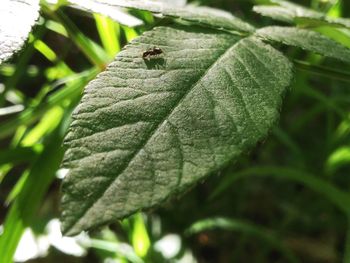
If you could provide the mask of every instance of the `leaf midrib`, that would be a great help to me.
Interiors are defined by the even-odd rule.
[[[156,133],[166,122],[173,113],[182,103],[186,98],[189,93],[194,89],[211,70],[213,68],[224,58],[226,54],[230,52],[242,39],[240,39],[234,43],[224,51],[204,73],[194,83],[180,98],[177,103],[175,103],[169,112],[150,133],[147,137],[134,153],[130,157],[130,158],[121,169],[116,177],[107,186],[99,195],[97,199],[88,206],[81,215],[75,217],[80,219],[74,223],[69,227],[63,230],[64,234],[69,234],[69,231],[75,227],[84,217],[103,196],[106,191],[111,187],[120,175],[122,175],[124,171],[128,168],[130,164],[138,155],[144,148],[153,137]],[[74,230],[72,234],[77,233]]]

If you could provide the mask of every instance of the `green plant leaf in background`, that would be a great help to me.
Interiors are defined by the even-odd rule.
[[[324,56],[333,58],[338,59],[350,63],[350,49],[319,33],[310,30],[292,27],[270,26],[257,30],[256,35],[266,40],[279,42],[288,45],[298,47],[304,49],[308,51],[314,52]]]
[[[0,64],[11,57],[14,53],[20,49],[28,37],[32,27],[39,15],[39,0],[5,0],[1,2],[0,11]]]
[[[324,14],[311,9],[306,8],[302,6],[290,2],[284,1],[269,1],[272,3],[269,5],[258,5],[253,7],[253,11],[267,17],[280,21],[290,23],[294,23],[296,18],[301,18],[316,19],[321,22],[325,16]]]
[[[69,2],[71,7],[73,7],[84,10],[88,12],[99,14],[106,16],[123,25],[125,25],[131,27],[137,26],[143,24],[143,21],[129,14],[121,9],[120,7],[107,5],[102,2],[94,0],[70,0]]]
[[[198,24],[224,30],[242,32],[250,32],[254,31],[254,27],[229,13],[218,9],[206,7],[198,7],[189,5],[184,7],[167,4],[161,1],[156,1],[148,0],[144,1],[134,0],[96,0],[92,2],[98,3],[101,9],[120,7],[131,8],[147,11],[164,15],[165,16],[173,18],[177,18],[180,20]],[[69,2],[83,8],[89,9],[88,2],[77,0],[70,0]]]
[[[73,235],[127,216],[141,209],[146,209],[157,205],[169,197],[181,192],[234,159],[265,136],[277,118],[282,96],[291,80],[291,64],[281,53],[254,37],[243,38],[220,31],[196,27],[158,27],[136,39],[121,52],[109,67],[87,86],[82,100],[75,112],[69,133],[66,138],[67,149],[64,164],[70,171],[63,184],[62,213],[63,232],[68,235]],[[161,48],[164,53],[148,60],[142,58],[143,52],[155,46]]]
[[[295,4],[291,2],[280,0],[271,0],[272,5],[260,5],[254,6],[253,10],[261,15],[269,17],[276,20],[293,24],[297,24],[306,27],[312,27],[325,25],[337,27],[341,27],[350,28],[350,20],[343,18],[336,18],[330,17],[323,13]]]

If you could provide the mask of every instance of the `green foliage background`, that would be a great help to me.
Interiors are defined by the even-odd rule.
[[[118,262],[176,262],[187,253],[193,254],[193,262],[342,262],[350,262],[350,246],[347,242],[350,209],[349,178],[350,146],[350,113],[349,66],[344,63],[305,52],[298,49],[281,47],[288,56],[303,62],[298,64],[295,80],[284,100],[280,121],[273,129],[267,139],[236,162],[192,189],[187,193],[147,214],[139,214],[90,234],[89,241],[81,244],[88,251],[84,257],[72,257],[52,246],[45,257],[31,260],[31,262],[104,262],[108,257]],[[0,262],[10,262],[25,228],[31,228],[37,236],[46,235],[45,227],[50,220],[59,217],[60,180],[56,175],[63,156],[62,141],[70,121],[71,113],[79,101],[84,86],[111,61],[120,48],[138,35],[161,21],[147,12],[129,11],[134,15],[142,19],[146,24],[135,28],[123,26],[99,15],[89,16],[72,8],[55,9],[47,7],[42,10],[40,19],[23,50],[0,68],[0,111],[5,113],[0,115],[0,223],[12,230],[0,236]],[[259,27],[272,24],[272,20],[258,15],[251,10],[254,4],[260,4],[265,1],[202,0],[198,3],[227,10]],[[350,1],[315,1],[298,1],[297,2],[335,16],[350,17]],[[156,241],[170,233],[178,234],[182,241],[181,251],[172,259],[165,259],[155,248]],[[326,27],[316,29],[350,47],[350,33],[338,34]],[[129,243],[133,249],[129,254],[120,249],[122,243]],[[321,65],[333,70],[308,66],[305,61],[314,65]]]

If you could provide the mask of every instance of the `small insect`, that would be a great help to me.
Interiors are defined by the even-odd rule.
[[[143,52],[143,56],[142,54],[143,59],[150,60],[154,58],[158,58],[159,56],[160,55],[164,53],[162,49],[158,47],[154,47],[147,50],[148,51]]]

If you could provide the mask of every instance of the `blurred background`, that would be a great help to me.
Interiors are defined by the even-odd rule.
[[[59,216],[60,184],[67,171],[59,168],[63,154],[62,141],[70,121],[71,113],[80,100],[82,91],[86,84],[103,70],[125,44],[162,21],[148,12],[119,9],[110,11],[112,18],[44,0],[41,15],[24,48],[9,61],[0,66],[0,235],[4,226],[12,231],[0,237],[0,263],[13,256],[16,262],[74,263],[107,262],[135,263],[148,262],[301,262],[334,263],[350,257],[345,251],[350,245],[346,240],[348,229],[348,217],[341,208],[349,200],[350,174],[350,76],[341,78],[334,73],[297,67],[294,81],[285,98],[280,119],[267,138],[237,161],[180,196],[147,213],[139,213],[127,219],[89,233],[83,233],[76,237],[61,237]],[[255,0],[198,0],[188,2],[224,9],[258,27],[277,23],[252,12],[252,6],[267,2]],[[294,1],[335,17],[350,17],[350,1],[332,0]],[[291,48],[280,47],[291,59],[349,72],[349,65]],[[317,31],[330,35],[350,48],[350,31],[342,30],[336,34],[326,26]],[[169,1],[181,5],[186,1]]]

